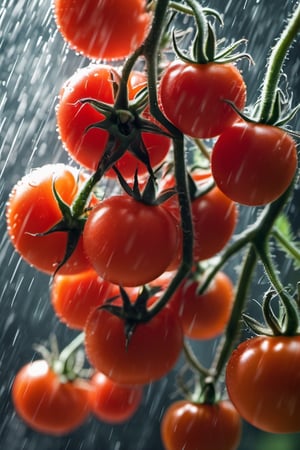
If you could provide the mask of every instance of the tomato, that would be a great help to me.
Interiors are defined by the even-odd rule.
[[[135,386],[123,385],[116,383],[102,373],[98,372],[91,379],[90,405],[93,413],[96,417],[102,421],[112,424],[117,424],[127,421],[135,414],[141,403],[143,395],[143,386]]]
[[[82,0],[54,0],[54,16],[59,30],[62,35],[71,48],[82,53],[89,58],[98,59],[118,59],[126,57],[133,52],[143,43],[149,29],[151,21],[151,14],[146,12],[146,0],[128,0],[125,4],[123,0],[85,0],[84,5]]]
[[[209,63],[205,64],[192,64],[179,60],[175,60],[165,69],[159,87],[159,95],[163,111],[168,119],[183,133],[195,138],[210,138],[221,134],[225,128],[229,126],[238,119],[237,113],[223,100],[231,100],[239,110],[244,107],[246,98],[246,87],[243,79],[239,71],[234,65],[230,64]]]
[[[264,205],[277,199],[290,185],[297,169],[297,153],[295,141],[284,130],[268,125],[240,122],[227,129],[218,139],[212,150],[211,161],[212,174],[220,190],[233,200],[239,203],[252,206]]]
[[[7,228],[12,244],[22,257],[26,261],[37,269],[48,274],[52,274],[64,257],[67,243],[67,232],[55,232],[40,237],[33,234],[46,232],[62,219],[62,214],[53,193],[53,182],[58,193],[64,202],[70,205],[78,192],[78,171],[71,167],[61,164],[47,164],[28,173],[15,185],[10,194],[6,212]],[[84,252],[82,237],[80,237],[78,244],[70,258],[59,270],[59,274],[67,274],[76,273],[92,268]]]
[[[221,401],[215,404],[199,404],[191,402],[187,400],[180,400],[172,404],[166,411],[163,417],[161,425],[161,435],[165,450],[236,450],[239,444],[241,433],[241,419],[237,412],[230,402],[226,401]]]
[[[56,112],[57,116],[57,123],[59,135],[70,156],[81,165],[93,171],[97,169],[98,164],[102,157],[108,140],[108,131],[98,128],[92,128],[85,132],[87,127],[103,120],[104,116],[87,103],[82,105],[79,100],[85,98],[92,98],[113,105],[114,101],[111,74],[118,80],[118,73],[115,68],[103,64],[93,65],[80,69],[66,81],[61,90]],[[143,140],[148,152],[151,165],[154,169],[161,164],[169,152],[171,141],[167,136],[146,132],[142,134]],[[140,176],[147,173],[147,167],[127,151],[116,164],[124,178],[132,178],[137,169]],[[146,76],[144,72],[133,71],[130,76],[128,84],[128,96],[132,100],[138,92],[146,86]],[[111,177],[117,177],[112,169],[105,173]],[[151,116],[147,115],[147,119],[151,120]]]
[[[222,272],[218,272],[206,291],[200,295],[197,294],[197,290],[201,284],[198,280],[186,278],[181,284],[179,288],[174,295],[171,301],[179,305],[179,315],[182,325],[184,333],[187,337],[194,339],[209,339],[214,338],[223,332],[226,325],[229,319],[234,297],[234,291],[232,282],[228,276]]]
[[[33,429],[39,432],[54,435],[60,435],[69,433],[81,425],[87,418],[90,412],[89,401],[89,387],[88,383],[78,379],[72,382],[62,382],[44,360],[37,360],[22,367],[15,377],[12,388],[12,398],[14,406],[19,416]]]
[[[231,400],[242,417],[252,425],[264,431],[275,433],[288,433],[300,431],[300,336],[278,336],[270,337],[260,336],[242,342],[232,354],[228,362],[226,373],[226,386]]]
[[[50,295],[52,304],[56,314],[63,323],[74,329],[83,329],[87,318],[89,314],[93,309],[102,305],[111,295],[113,288],[110,283],[100,278],[96,272],[90,270],[78,274],[70,275],[56,275],[51,285]]]
[[[194,231],[194,244],[193,253],[194,261],[200,261],[211,258],[223,249],[232,236],[236,225],[238,212],[235,203],[229,198],[222,193],[218,187],[213,187],[209,192],[199,197],[192,199],[191,206],[192,219]],[[180,220],[178,198],[177,196],[173,196],[163,204],[169,210],[178,221]],[[192,178],[200,189],[204,187],[206,182],[210,181],[210,174],[196,171],[192,173]],[[179,245],[177,255],[171,265],[170,269],[177,267],[181,259],[181,245]],[[162,189],[174,187],[175,183],[172,177],[168,177],[166,181],[162,183]]]
[[[147,205],[127,195],[118,195],[107,198],[94,208],[90,213],[83,232],[84,248],[96,272],[103,278],[113,283],[125,286],[136,286],[145,284],[161,275],[173,259],[177,248],[178,232],[177,224],[169,212],[161,205]]]
[[[146,384],[159,379],[171,371],[178,359],[182,349],[183,343],[182,329],[177,315],[169,308],[164,308],[148,322],[138,324],[133,333],[127,346],[125,337],[124,320],[103,309],[93,311],[88,318],[85,327],[85,347],[87,358],[94,367],[117,383],[130,385],[139,384]]]

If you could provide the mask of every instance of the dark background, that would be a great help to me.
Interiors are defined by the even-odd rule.
[[[57,334],[61,348],[76,335],[59,323],[52,312],[48,291],[49,278],[26,265],[13,250],[7,238],[5,226],[5,204],[10,191],[15,182],[31,169],[49,162],[64,162],[68,160],[57,137],[55,118],[55,106],[60,86],[79,66],[86,65],[88,61],[67,48],[57,31],[52,16],[50,1],[40,0],[2,0],[0,7],[0,213],[0,449],[86,450],[99,449],[112,450],[162,450],[159,432],[159,422],[165,408],[174,399],[175,387],[173,372],[169,377],[146,388],[143,404],[136,416],[126,425],[113,427],[102,424],[92,419],[71,435],[59,439],[32,432],[15,414],[10,401],[10,390],[13,378],[19,368],[37,356],[33,349],[33,344],[45,342],[53,331]],[[249,39],[248,50],[255,60],[255,66],[250,67],[246,60],[238,65],[243,68],[248,87],[249,104],[257,98],[263,78],[267,57],[296,1],[245,0],[233,1],[212,0],[204,3],[226,14],[224,30],[219,30],[219,37]],[[243,438],[239,450],[299,450],[299,435],[279,436],[263,433],[244,424]],[[300,100],[300,84],[299,79],[300,43],[298,39],[289,55],[285,67],[289,89],[294,91],[294,105]],[[289,210],[295,233],[299,235],[299,191],[292,200]],[[262,272],[258,269],[256,286],[250,294],[250,299],[259,299],[259,295],[267,286]],[[199,345],[195,350],[204,361],[209,361],[214,344],[206,346]],[[286,265],[278,267],[287,282],[295,282],[297,277],[292,268]],[[242,227],[254,219],[255,212],[241,208]],[[227,270],[235,277],[239,261],[232,261]],[[293,123],[295,129],[300,129],[299,117]],[[255,310],[255,302],[250,302],[250,309]]]

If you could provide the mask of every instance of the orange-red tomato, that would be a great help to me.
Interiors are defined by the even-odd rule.
[[[214,338],[223,332],[226,325],[229,319],[234,297],[234,290],[232,282],[228,276],[222,272],[218,272],[206,291],[202,294],[198,296],[197,291],[199,287],[199,281],[187,278],[182,282],[179,288],[174,295],[171,304],[176,304],[178,308],[179,317],[181,321],[184,333],[188,337],[194,339],[209,339]]]
[[[12,390],[12,398],[14,406],[19,416],[33,429],[39,432],[52,435],[60,435],[69,433],[81,425],[87,418],[90,412],[89,393],[89,384],[82,380],[78,380],[70,382],[62,382],[44,360],[37,360],[22,367],[14,379]]]
[[[54,0],[54,14],[57,25],[60,32],[71,48],[82,53],[86,56],[95,59],[118,59],[126,57],[133,52],[143,43],[149,29],[151,21],[151,14],[146,11],[146,0],[128,0],[125,2],[122,0],[84,0]]]
[[[128,195],[111,196],[98,204],[90,213],[83,232],[85,250],[96,272],[103,278],[113,283],[125,286],[136,286],[145,284],[152,281],[164,272],[175,256],[178,238],[178,229],[177,224],[171,214],[161,205],[148,205],[136,200]]]
[[[98,274],[92,270],[73,275],[56,275],[51,285],[50,295],[52,304],[56,314],[63,323],[74,329],[83,329],[87,318],[90,312],[94,309],[102,305],[112,294],[113,287],[110,283],[100,278]]]
[[[116,383],[100,372],[96,372],[91,379],[90,404],[93,414],[102,421],[112,424],[117,424],[127,421],[135,414],[141,403],[143,395],[143,386],[132,386]]]
[[[193,257],[195,262],[211,258],[223,249],[232,236],[236,226],[238,213],[236,205],[233,201],[222,193],[218,187],[213,187],[209,192],[192,200],[191,205],[192,220],[194,232]],[[206,183],[210,181],[211,177],[211,173],[196,171],[191,174],[196,184],[200,189],[204,187]],[[178,221],[180,216],[178,200],[178,196],[174,195],[163,204],[169,210]],[[165,181],[163,180],[161,186],[162,190],[176,186],[173,176],[168,176]],[[173,269],[178,266],[181,259],[181,245],[179,242],[177,255],[169,268]]]
[[[219,137],[212,150],[211,163],[212,174],[219,189],[231,199],[239,203],[251,206],[258,206],[272,202],[282,195],[291,183],[297,168],[297,154],[296,143],[288,133],[279,128],[268,125],[244,122],[240,121],[229,128]]]
[[[242,76],[236,67],[231,64],[221,64],[212,62],[205,64],[190,64],[178,59],[168,65],[162,76],[159,88],[159,93],[163,111],[169,120],[181,131],[185,134],[197,138],[210,138],[219,135],[229,126],[237,120],[239,116],[224,100],[231,100],[239,110],[244,108],[246,97],[246,87]]]
[[[271,337],[259,336],[242,342],[232,354],[228,362],[226,370],[226,386],[231,400],[242,417],[252,425],[262,430],[273,433],[287,433],[300,432],[300,336],[275,336]]]
[[[86,128],[91,125],[100,122],[104,119],[104,115],[97,111],[89,104],[81,104],[80,100],[84,98],[90,98],[113,105],[114,99],[111,75],[117,82],[119,76],[117,69],[105,64],[93,64],[79,70],[66,81],[61,90],[57,110],[57,122],[59,135],[66,149],[73,159],[90,170],[95,171],[103,155],[108,139],[108,131],[100,128],[91,128],[86,133]],[[148,152],[152,168],[159,166],[168,154],[171,142],[168,137],[153,133],[145,132],[141,136]],[[140,176],[147,174],[147,167],[137,159],[134,155],[127,151],[117,162],[116,165],[122,174],[124,178],[132,178],[137,169]],[[128,83],[128,99],[133,99],[140,90],[145,87],[147,80],[144,72],[132,71]],[[115,172],[111,169],[106,172],[107,176],[116,178]],[[152,120],[148,114],[147,119]]]
[[[230,402],[224,401],[214,404],[199,404],[184,400],[173,403],[166,411],[161,424],[161,434],[163,443],[166,450],[237,450],[240,441],[241,431],[241,420],[239,415]]]
[[[62,164],[48,164],[33,170],[22,178],[13,188],[9,197],[6,213],[7,228],[12,244],[22,257],[26,261],[37,269],[46,273],[52,274],[64,257],[67,244],[67,232],[56,232],[41,236],[34,235],[46,232],[63,218],[53,192],[53,182],[58,193],[64,202],[70,206],[79,190],[78,178],[79,172],[73,168]],[[68,260],[59,270],[59,274],[71,274],[90,269],[91,265],[84,251],[82,237],[80,237],[74,252]]]
[[[171,371],[178,359],[182,349],[183,339],[181,324],[176,314],[169,308],[164,308],[148,322],[137,325],[127,346],[124,325],[124,320],[104,310],[94,310],[87,319],[85,330],[85,348],[87,357],[92,365],[100,372],[111,378],[115,382],[122,384],[146,384],[159,379]]]

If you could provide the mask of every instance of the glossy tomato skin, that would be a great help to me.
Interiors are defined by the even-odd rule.
[[[90,404],[92,413],[100,420],[112,424],[117,424],[125,422],[131,419],[138,409],[142,401],[143,395],[143,386],[135,386],[123,385],[116,383],[100,372],[96,372],[91,379]]]
[[[236,226],[238,214],[238,210],[236,204],[229,198],[222,193],[218,187],[213,187],[209,192],[192,200],[191,205],[191,209],[194,232],[193,260],[198,262],[210,258],[214,256],[223,249],[232,236]],[[194,181],[200,190],[211,180],[211,173],[196,171],[191,174]],[[180,221],[179,206],[177,196],[173,196],[163,204],[179,222]],[[173,177],[168,177],[162,184],[162,189],[170,188],[176,186]],[[178,247],[177,255],[171,265],[170,269],[177,267],[181,260],[181,243]]]
[[[241,204],[256,206],[267,204],[277,199],[290,185],[297,169],[297,152],[295,142],[284,130],[268,125],[240,122],[225,130],[218,139],[212,150],[211,163],[212,174],[219,189],[231,199]]]
[[[70,382],[62,383],[44,360],[37,360],[22,367],[14,379],[12,390],[12,399],[16,410],[19,416],[34,430],[43,433],[51,435],[61,435],[69,433],[81,425],[87,418],[90,412],[89,399],[89,387],[88,383],[81,380]]]
[[[114,289],[110,283],[100,278],[98,274],[93,270],[89,270],[78,274],[70,275],[56,275],[52,282],[50,290],[51,302],[55,312],[61,321],[71,328],[81,330],[83,329],[89,313],[94,309],[102,305],[104,301],[110,298]]]
[[[185,134],[195,138],[209,138],[214,137],[222,133],[225,128],[233,124],[238,118],[236,112],[223,100],[229,100],[235,103],[237,109],[243,109],[246,98],[246,86],[240,73],[234,65],[230,64],[206,63],[208,64],[192,64],[179,60],[175,60],[166,69],[162,77],[159,88],[159,95],[163,111],[169,120],[181,131]]]
[[[146,0],[129,0],[125,2],[122,0],[85,0],[84,5],[81,0],[54,0],[54,15],[59,31],[71,47],[75,50],[82,53],[86,56],[93,59],[118,59],[126,57],[137,49],[142,43],[146,37],[151,21],[151,15],[146,12]]]
[[[124,321],[116,316],[104,310],[96,310],[91,313],[86,323],[85,330],[85,348],[87,357],[92,365],[100,372],[111,378],[116,383],[133,385],[138,384],[146,384],[159,379],[171,371],[178,359],[182,349],[183,341],[182,329],[177,315],[169,308],[165,308],[148,322],[138,324],[126,348]]]
[[[86,132],[86,127],[104,120],[104,116],[90,105],[79,103],[82,98],[91,98],[113,105],[114,101],[113,88],[111,78],[112,74],[117,83],[119,76],[117,69],[105,64],[92,64],[87,67],[80,69],[66,81],[61,90],[56,111],[58,132],[66,150],[75,161],[88,169],[95,171],[103,155],[108,139],[108,132],[100,128],[91,128]],[[152,133],[142,133],[143,140],[148,152],[151,165],[154,168],[161,164],[170,150],[171,141],[168,137]],[[137,170],[140,176],[147,174],[147,167],[130,153],[126,152],[116,164],[125,179],[132,178]],[[132,71],[128,83],[128,99],[133,99],[140,90],[145,87],[147,80],[144,72]],[[107,176],[116,178],[115,172],[111,169],[106,172]]]
[[[61,164],[47,164],[28,173],[16,184],[12,190],[8,201],[6,213],[7,228],[12,244],[25,261],[39,270],[52,275],[64,256],[67,242],[67,232],[56,232],[42,236],[36,236],[35,233],[43,233],[47,231],[62,219],[62,214],[53,193],[53,183],[55,182],[56,190],[64,202],[70,205],[78,192],[78,171],[71,167]],[[59,270],[59,274],[66,274],[77,273],[92,268],[84,251],[82,237],[80,237],[77,247],[69,259]]]
[[[198,280],[186,278],[182,283],[172,299],[172,303],[177,305],[179,315],[183,329],[185,335],[192,339],[211,339],[216,337],[223,332],[230,316],[234,297],[234,289],[233,284],[229,277],[224,272],[218,272],[206,291],[202,294],[196,294],[200,285]]]
[[[83,235],[84,239],[84,248],[96,272],[103,278],[113,283],[125,286],[136,286],[145,284],[153,280],[162,274],[174,258],[178,243],[178,229],[177,224],[169,212],[161,205],[147,205],[134,199],[127,195],[119,195],[107,198],[92,210],[86,222]]]
[[[237,450],[240,441],[241,431],[241,419],[237,412],[230,402],[226,401],[222,401],[216,404],[197,404],[183,399],[172,404],[165,412],[161,425],[161,435],[165,450]]]
[[[260,336],[242,342],[232,354],[229,360],[226,371],[226,386],[231,400],[242,417],[252,425],[264,431],[275,433],[291,433],[300,431],[300,396],[299,392],[300,380],[300,336],[286,337],[282,336],[266,337]]]

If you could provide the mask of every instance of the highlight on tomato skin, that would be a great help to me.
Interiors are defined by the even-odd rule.
[[[98,60],[103,59],[107,60],[120,59],[128,56],[132,53],[142,44],[146,37],[151,24],[152,14],[146,11],[146,0],[128,0],[125,2],[122,0],[84,0],[53,0],[54,15],[58,29],[63,37],[71,48],[89,58]]]
[[[165,450],[237,450],[241,437],[241,432],[242,428],[241,419],[237,411],[229,401],[224,400],[214,404],[192,402],[188,400],[178,400],[170,405],[165,412],[161,424],[161,435]]]
[[[142,402],[143,394],[143,386],[127,385],[116,383],[100,372],[96,372],[92,377],[90,381],[91,386],[90,395],[90,404],[91,410],[95,417],[100,420],[112,424],[119,424],[129,421],[137,411]]]
[[[70,382],[62,382],[57,374],[53,371],[45,360],[37,360],[23,366],[17,373],[13,382],[12,391],[12,398],[15,409],[22,420],[35,431],[55,436],[59,436],[67,434],[74,430],[84,423],[90,414],[89,393],[90,388],[88,382],[80,379]]]
[[[63,218],[53,191],[53,185],[54,181],[57,193],[66,204],[71,205],[81,185],[80,177],[78,182],[79,171],[71,166],[59,164],[47,164],[29,172],[12,188],[6,208],[6,215],[7,231],[13,246],[25,261],[36,269],[49,274],[53,274],[65,256],[67,241],[67,232],[56,232],[41,236],[36,234],[45,233]],[[92,268],[83,248],[83,240],[81,235],[77,245],[69,260],[59,269],[58,273],[63,274],[78,273]]]

